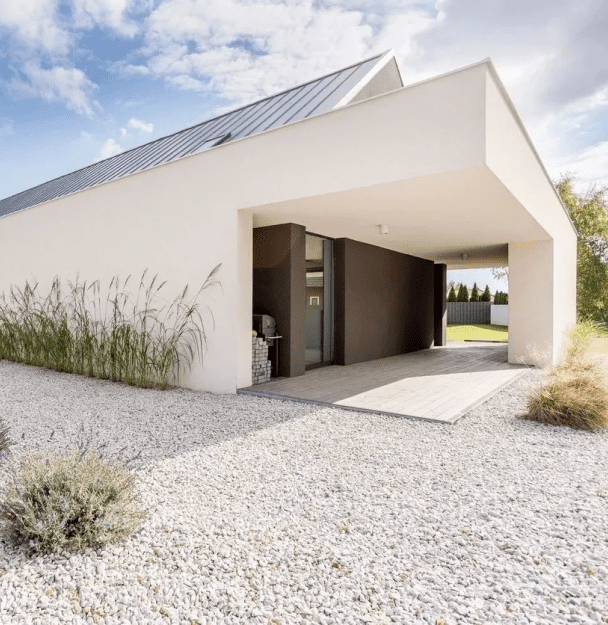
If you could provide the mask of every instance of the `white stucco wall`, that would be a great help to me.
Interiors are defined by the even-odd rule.
[[[528,137],[518,121],[517,115],[502,95],[500,84],[488,68],[486,89],[487,105],[487,164],[514,197],[538,223],[546,233],[546,240],[524,241],[509,241],[509,303],[510,307],[509,334],[509,361],[541,365],[555,364],[559,360],[565,335],[576,321],[576,233],[558,196]]]
[[[44,292],[55,275],[72,282],[78,273],[82,281],[100,279],[106,286],[116,273],[123,279],[131,273],[137,281],[144,269],[168,282],[163,291],[169,301],[188,284],[193,292],[200,288],[208,274],[218,263],[222,264],[218,277],[222,285],[206,292],[201,302],[209,305],[215,320],[215,331],[207,316],[208,346],[204,367],[195,366],[190,375],[183,376],[182,385],[217,392],[234,392],[236,387],[237,315],[239,303],[237,212],[221,210],[217,200],[206,196],[207,182],[184,172],[178,165],[154,169],[10,215],[0,219],[0,290],[6,291],[11,284],[22,285],[26,280],[37,280]]]

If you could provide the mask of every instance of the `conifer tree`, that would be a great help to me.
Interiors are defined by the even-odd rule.
[[[454,285],[452,285],[449,292],[447,300],[449,302],[456,302],[457,300],[456,293],[454,287]]]
[[[461,284],[457,297],[457,301],[460,302],[468,302],[469,300],[469,296],[468,289],[465,284]]]
[[[491,300],[491,295],[488,284],[485,288],[485,289],[480,297],[480,301],[485,302],[490,302]]]
[[[470,302],[479,302],[479,293],[478,288],[476,282],[475,282],[472,289],[470,298]]]

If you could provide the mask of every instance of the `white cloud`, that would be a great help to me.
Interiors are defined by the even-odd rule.
[[[576,176],[577,187],[584,188],[594,184],[608,187],[608,140],[605,140],[588,147],[577,154],[573,154],[570,158],[562,160],[562,173],[568,171]]]
[[[74,25],[78,28],[85,28],[89,29],[96,25],[108,28],[125,37],[132,37],[138,32],[139,28],[136,22],[127,18],[126,14],[131,4],[133,4],[132,0],[72,0],[72,18]]]
[[[93,161],[96,162],[109,158],[118,154],[122,152],[123,150],[122,146],[116,141],[112,138],[108,138],[102,146],[98,155]]]
[[[82,30],[89,30],[96,26],[106,28],[123,37],[133,37],[139,30],[138,23],[128,17],[129,10],[132,6],[146,4],[136,0],[71,0],[67,2],[60,0],[2,0],[0,4],[0,36],[3,31],[10,33],[31,50],[49,54],[53,59],[68,54]],[[15,52],[22,56],[26,51],[15,48]]]
[[[123,61],[119,61],[111,64],[111,68],[117,71],[126,76],[137,75],[141,76],[145,76],[150,74],[150,70],[147,66],[143,65],[134,65]]]
[[[10,32],[29,48],[53,54],[66,54],[72,42],[71,34],[62,26],[58,14],[58,0],[6,0],[0,2],[0,37],[3,30]]]
[[[429,25],[424,11],[409,12],[401,17],[388,14],[390,8],[395,9],[396,2],[380,2],[377,9],[387,12],[379,16],[368,16],[362,11],[339,3],[303,1],[275,2],[271,0],[210,0],[198,3],[187,0],[163,0],[150,16],[146,28],[146,45],[141,51],[151,75],[162,77],[180,89],[218,93],[235,104],[240,104],[289,87],[388,48],[387,39],[395,34],[404,47],[410,46],[416,33]],[[386,37],[379,37],[377,32],[387,32]],[[401,12],[406,13],[405,4],[401,4]]]
[[[92,91],[97,87],[86,76],[82,70],[74,67],[56,66],[46,69],[36,62],[27,62],[23,68],[24,78],[16,78],[9,84],[13,90],[27,97],[34,98],[40,98],[49,102],[59,102],[65,105],[68,109],[73,110],[79,114],[92,115],[94,103],[91,99]]]
[[[122,137],[124,137],[128,136],[128,130],[126,128],[122,127],[121,129],[120,127],[120,133]]]
[[[154,129],[153,123],[147,123],[142,120],[131,118],[128,122],[128,126],[135,129],[139,130],[140,132],[149,134],[153,132],[153,127]],[[121,133],[123,129],[122,128]]]

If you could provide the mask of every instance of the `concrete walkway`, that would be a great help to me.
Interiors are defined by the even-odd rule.
[[[240,389],[238,393],[339,406],[343,408],[410,417],[447,423],[453,423],[476,405],[484,401],[523,373],[527,367],[507,364],[507,344],[458,342],[454,341],[445,346],[348,366],[331,366],[309,371],[303,376],[277,379],[245,389]]]

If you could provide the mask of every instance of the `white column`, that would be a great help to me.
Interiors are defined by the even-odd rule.
[[[555,365],[561,357],[564,339],[567,332],[576,322],[576,238],[572,232],[557,244],[552,240],[530,241],[509,243],[509,338],[508,361],[514,364],[522,363],[540,366]]]

